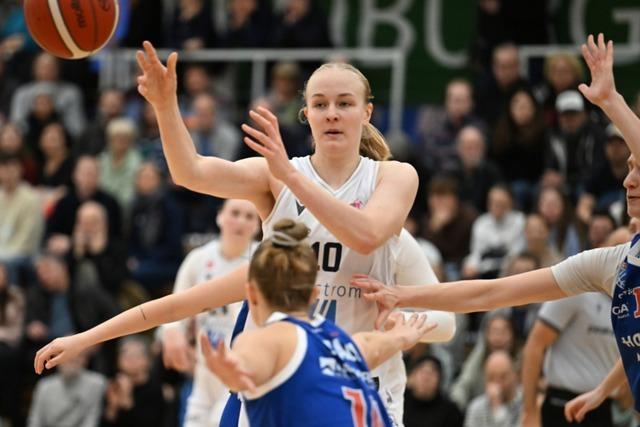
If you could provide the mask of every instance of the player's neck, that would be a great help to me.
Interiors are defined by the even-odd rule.
[[[220,251],[223,257],[228,260],[233,260],[243,255],[247,248],[247,243],[243,241],[243,242],[232,241],[232,239],[222,237],[221,242]]]
[[[318,175],[328,184],[333,188],[338,188],[349,179],[357,167],[360,161],[360,156],[341,156],[331,157],[320,154],[316,152],[311,157],[311,162]]]

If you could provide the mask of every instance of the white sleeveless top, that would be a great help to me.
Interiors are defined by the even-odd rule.
[[[302,222],[310,229],[308,240],[318,255],[318,266],[317,285],[319,292],[319,298],[310,315],[321,315],[334,322],[349,334],[373,330],[378,311],[376,305],[363,299],[360,290],[348,284],[353,274],[367,274],[386,284],[394,284],[398,246],[398,237],[394,236],[374,251],[367,255],[360,254],[344,245],[307,210],[287,187],[283,187],[270,214],[263,222],[263,233],[266,239],[272,234],[273,227],[279,220],[287,218]],[[334,190],[319,176],[311,164],[310,156],[290,159],[296,169],[337,198],[359,209],[364,207],[374,192],[380,163],[362,156],[356,169],[346,182],[339,188]],[[392,417],[400,426],[402,409],[401,404],[406,380],[400,352],[371,373],[380,380],[380,393]],[[399,402],[401,407],[397,410],[393,406]]]

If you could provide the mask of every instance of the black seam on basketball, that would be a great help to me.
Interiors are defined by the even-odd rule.
[[[49,15],[50,21],[55,30],[55,32],[61,43],[61,44],[68,52],[69,57],[73,57],[74,55],[73,51],[68,47],[63,38],[59,33],[58,29],[57,28],[53,14],[47,4],[47,7],[42,8],[45,9],[47,14]],[[42,48],[46,50],[44,46],[41,45]]]
[[[88,2],[90,6],[90,8],[93,18],[93,41],[92,48],[90,51],[92,55],[97,50],[98,44],[97,46],[98,36],[98,22],[96,14],[93,0],[89,0]]]
[[[60,5],[61,0],[57,0],[59,11],[60,9],[60,15],[69,35],[69,36],[76,46],[80,51],[85,51],[85,49],[83,49],[75,38],[73,33],[66,20],[65,15],[61,6]],[[70,50],[72,58],[74,55],[75,57],[75,52],[73,52],[68,46],[66,47]],[[63,42],[64,44],[64,40],[63,38]]]

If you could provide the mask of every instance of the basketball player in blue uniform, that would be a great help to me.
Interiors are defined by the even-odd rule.
[[[317,262],[315,252],[304,240],[310,231],[304,224],[285,219],[275,224],[271,237],[261,243],[251,260],[246,291],[251,315],[259,328],[239,334],[231,351],[225,350],[225,344],[221,341],[212,348],[206,335],[201,335],[201,344],[207,365],[230,389],[241,393],[246,405],[250,426],[270,427],[319,426],[388,427],[392,425],[381,399],[375,389],[368,366],[376,366],[397,352],[412,347],[432,326],[427,325],[425,315],[414,314],[406,323],[402,315],[398,315],[392,328],[384,332],[359,332],[351,338],[334,324],[321,316],[309,317],[309,310],[319,291],[316,286]]]
[[[409,305],[449,311],[466,312],[483,311],[506,306],[512,306],[552,300],[585,292],[603,292],[612,297],[611,313],[612,325],[625,374],[634,397],[636,411],[640,411],[640,234],[636,234],[630,242],[612,247],[594,249],[580,253],[552,267],[494,280],[455,282],[430,286],[388,287],[374,279],[365,277],[354,277],[352,283],[365,291],[365,298],[378,303],[386,312],[391,309]],[[632,153],[628,160],[628,173],[623,184],[626,190],[628,215],[632,218],[640,218],[640,120],[628,106],[622,96],[616,91],[613,74],[613,42],[604,42],[604,36],[600,34],[596,42],[592,35],[582,47],[583,56],[591,72],[592,80],[591,85],[581,84],[579,89],[587,99],[602,109],[615,126],[619,128]]]

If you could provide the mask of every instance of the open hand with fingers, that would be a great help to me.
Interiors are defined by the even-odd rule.
[[[400,312],[396,312],[389,315],[389,320],[393,322],[393,326],[386,331],[402,339],[404,344],[401,350],[404,351],[409,349],[416,345],[425,334],[434,329],[437,325],[433,323],[427,323],[427,315],[416,313],[406,316]]]
[[[80,334],[57,338],[52,341],[37,352],[34,361],[34,369],[37,374],[41,374],[44,369],[51,369],[58,365],[74,358],[84,350],[86,346],[82,341]]]
[[[214,349],[205,333],[201,333],[199,339],[207,367],[213,373],[232,391],[243,391],[247,390],[254,393],[256,387],[253,380],[251,371],[242,366],[242,362],[234,353],[226,350],[224,341],[220,340]]]
[[[249,136],[245,136],[244,141],[249,147],[264,157],[267,161],[270,172],[273,176],[286,184],[288,179],[297,171],[290,162],[280,134],[279,126],[277,117],[270,111],[263,107],[257,107],[256,110],[251,110],[249,114],[251,118],[261,130],[259,130],[247,124],[242,124],[242,130]]]
[[[398,305],[399,301],[399,297],[395,288],[386,285],[366,275],[353,275],[350,284],[361,289],[365,299],[376,303],[379,310],[379,314],[376,320],[375,325],[376,329],[381,329],[384,324],[391,313]]]
[[[585,61],[589,68],[591,75],[591,85],[581,84],[578,88],[586,98],[592,103],[601,107],[616,94],[616,90],[613,72],[613,58],[614,52],[613,43],[610,39],[606,44],[603,34],[599,34],[596,42],[593,35],[589,35],[587,42],[581,46],[582,54]]]
[[[136,58],[139,66],[143,74],[137,78],[139,92],[155,109],[160,109],[177,105],[177,84],[176,65],[178,56],[177,52],[173,52],[168,56],[166,68],[162,63],[158,57],[156,50],[150,42],[146,41],[143,44],[144,51],[136,51]]]

